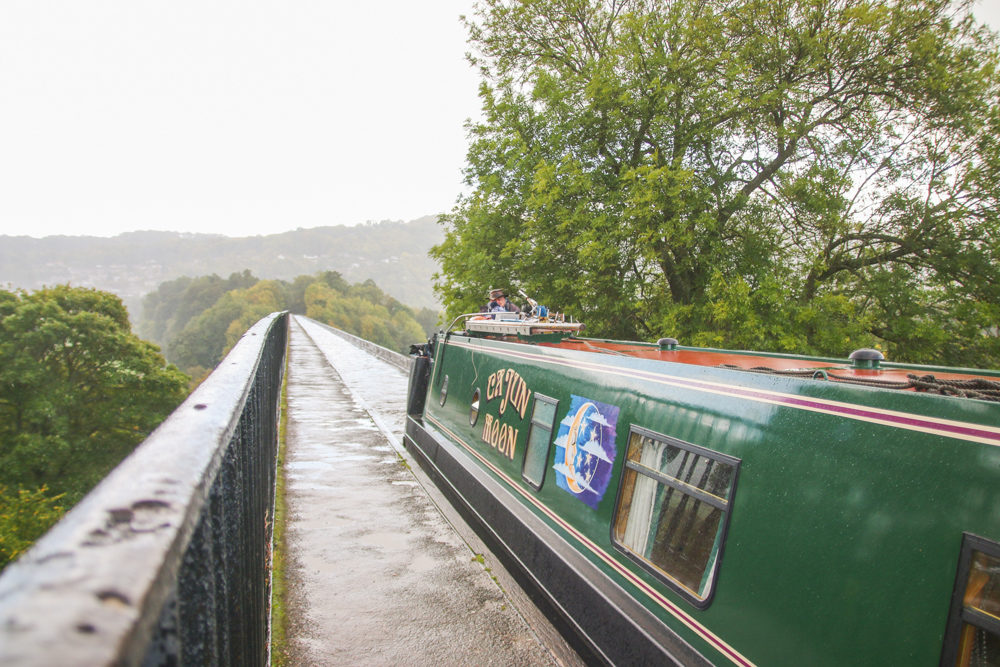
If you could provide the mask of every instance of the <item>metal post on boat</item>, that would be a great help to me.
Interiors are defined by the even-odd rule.
[[[431,357],[429,344],[411,346],[411,353],[413,357],[413,363],[410,370],[407,401],[407,414],[419,418],[423,415],[430,374]]]

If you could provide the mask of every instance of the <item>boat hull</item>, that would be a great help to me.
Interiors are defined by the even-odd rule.
[[[502,561],[509,572],[586,662],[593,664],[636,664],[711,665],[709,661],[663,624],[565,541],[463,453],[460,448],[411,416],[407,421],[404,443],[424,470],[489,547]]]
[[[405,433],[406,446],[587,662],[616,664],[753,665],[950,664],[964,641],[967,572],[981,565],[964,545],[972,544],[989,558],[1000,558],[1000,404],[814,379],[848,373],[821,360],[780,357],[764,360],[783,369],[800,365],[811,369],[805,378],[732,370],[733,354],[719,361],[714,351],[646,346],[630,357],[627,344],[588,340],[533,344],[449,334],[426,346],[411,379],[414,396]],[[878,369],[865,369],[860,379],[879,379]],[[759,367],[760,354],[747,362]]]

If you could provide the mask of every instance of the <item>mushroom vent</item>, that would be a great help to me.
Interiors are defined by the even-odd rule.
[[[849,357],[853,367],[859,369],[878,369],[881,361],[885,359],[884,355],[879,350],[868,348],[863,348],[852,352]]]
[[[658,339],[657,344],[661,350],[675,350],[678,345],[678,339],[665,337]]]

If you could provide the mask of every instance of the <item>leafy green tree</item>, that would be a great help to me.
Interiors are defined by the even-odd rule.
[[[143,299],[142,317],[137,325],[138,332],[144,339],[156,342],[163,346],[171,334],[170,329],[175,318],[175,311],[184,300],[185,294],[192,282],[191,277],[183,276],[182,277],[161,283],[156,290],[145,295]]]
[[[49,495],[45,486],[36,489],[20,488],[13,492],[8,491],[7,487],[0,485],[0,569],[23,553],[63,515],[62,494]]]
[[[414,317],[426,335],[429,336],[437,329],[441,315],[436,311],[426,308],[422,308],[416,312]]]
[[[881,345],[893,359],[983,365],[1000,363],[997,320],[1000,291],[998,197],[1000,190],[1000,82],[996,36],[972,20],[969,0],[483,0],[468,25],[474,62],[482,71],[483,122],[472,125],[466,177],[473,190],[445,217],[446,239],[431,252],[442,263],[435,287],[452,315],[478,308],[488,287],[514,285],[587,321],[590,333],[617,337],[677,336],[685,342],[837,355],[863,345]]]
[[[288,300],[288,310],[293,313],[306,315],[307,308],[305,294],[308,287],[314,283],[321,283],[341,293],[346,293],[351,285],[336,271],[325,271],[310,275],[298,275],[287,288]]]
[[[214,274],[193,279],[186,276],[160,284],[156,290],[146,295],[143,302],[143,315],[138,327],[140,335],[165,347],[183,330],[192,319],[216,303],[223,294],[234,289],[245,289],[253,286],[258,281],[248,269],[238,273],[233,273],[225,280]]]
[[[347,332],[388,348],[400,351],[408,350],[410,344],[423,341],[427,335],[414,317],[413,311],[386,294],[369,280],[362,283],[347,287],[336,282],[331,286],[328,282],[318,281],[309,286],[305,291],[306,315],[316,320],[330,324]]]
[[[243,306],[240,316],[232,321],[226,329],[226,346],[222,353],[223,357],[227,353],[253,324],[269,314],[286,309],[287,297],[286,283],[282,281],[268,280],[258,282],[248,289],[230,293],[233,297],[241,302]]]
[[[197,367],[214,368],[233,345],[254,323],[269,313],[285,309],[286,298],[284,285],[279,281],[260,281],[246,289],[235,289],[225,292],[211,305],[192,318],[180,333],[167,344],[168,357],[182,368],[191,369]]]
[[[271,312],[286,310],[310,316],[392,349],[404,351],[413,343],[425,339],[428,330],[417,321],[413,310],[386,294],[371,279],[351,285],[337,271],[325,271],[309,276],[298,276],[293,281],[269,280],[259,281],[246,271],[224,281],[216,276],[180,279],[161,285],[146,302],[149,328],[168,327],[158,335],[166,340],[166,356],[198,381],[207,375],[251,325]],[[438,316],[427,308],[419,316],[432,327]],[[246,285],[229,289],[222,289],[228,285]],[[170,335],[182,321],[183,327]]]
[[[55,495],[64,494],[63,504],[72,505],[153,430],[186,396],[187,378],[173,366],[168,366],[154,345],[141,340],[131,332],[126,310],[117,296],[97,290],[59,286],[30,293],[0,291],[0,486],[6,486],[15,497],[24,489],[30,495],[45,485]]]
[[[296,277],[288,287],[287,291],[288,295],[288,309],[291,313],[304,315],[306,311],[305,296],[305,292],[309,285],[315,281],[315,276],[301,275]]]
[[[215,303],[191,319],[185,327],[171,340],[167,343],[166,352],[168,358],[184,370],[195,367],[213,368],[222,358],[226,345],[226,334],[231,323],[242,316],[244,309],[237,292],[225,292]]]

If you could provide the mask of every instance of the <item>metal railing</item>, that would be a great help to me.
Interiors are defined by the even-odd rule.
[[[274,313],[253,326],[215,370],[172,415],[23,557],[8,567],[0,578],[0,665],[209,664],[264,665],[268,659],[271,542],[279,403],[287,330],[287,313]]]
[[[413,362],[412,358],[408,356],[376,344],[330,325],[313,320],[315,323],[375,357],[392,365],[409,374]]]

